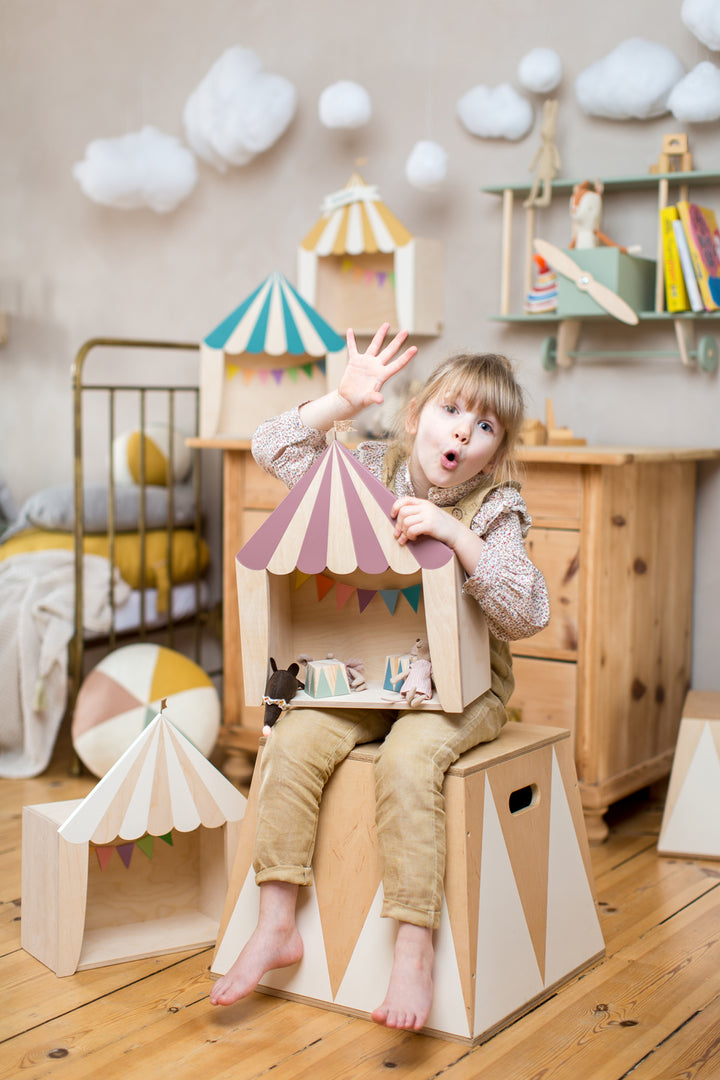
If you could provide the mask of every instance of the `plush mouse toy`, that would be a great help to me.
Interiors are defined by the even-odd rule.
[[[412,659],[409,669],[395,677],[394,683],[404,680],[400,689],[400,696],[405,699],[405,704],[411,708],[416,707],[432,697],[432,669],[428,644],[423,639],[417,638],[411,650]]]
[[[298,689],[304,689],[304,684],[297,679],[299,668],[298,663],[292,663],[288,669],[278,669],[275,660],[271,657],[269,661],[272,671],[268,679],[262,701],[265,706],[263,730],[263,735],[269,736],[282,711],[294,696]]]

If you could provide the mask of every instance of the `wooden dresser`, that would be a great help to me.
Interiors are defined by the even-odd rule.
[[[720,457],[720,450],[605,447],[527,447],[521,455],[525,470],[523,493],[535,523],[528,541],[531,556],[546,576],[551,602],[550,626],[533,638],[513,644],[516,689],[510,704],[516,719],[571,729],[581,796],[591,841],[602,841],[608,832],[603,816],[613,802],[669,774],[684,700],[690,682],[696,463]],[[224,450],[224,695],[221,746],[228,753],[227,775],[246,776],[248,756],[256,751],[263,709],[244,706],[234,563],[235,554],[287,492],[283,484],[267,476],[252,460],[247,439],[191,440],[196,445]]]

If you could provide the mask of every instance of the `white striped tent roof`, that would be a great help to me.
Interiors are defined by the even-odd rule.
[[[295,568],[306,574],[320,573],[326,569],[338,574],[351,573],[357,569],[373,575],[391,569],[402,574],[411,574],[423,569],[437,569],[453,558],[452,549],[428,536],[401,546],[394,535],[394,523],[390,511],[397,497],[387,488],[339,442],[334,441],[265,521],[236,556],[241,565],[253,570],[267,570],[275,574],[290,574]]]
[[[342,350],[346,342],[291,285],[281,273],[275,271],[227,317],[204,338],[204,344],[233,356],[244,353],[275,356],[290,355],[320,357]]]
[[[383,252],[390,253],[410,242],[413,236],[391,212],[381,200],[377,187],[366,184],[359,175],[354,174],[344,188],[327,196],[322,207],[322,216],[301,242],[301,248],[314,252],[319,256]]]
[[[128,841],[135,840],[145,835],[164,836],[173,830],[189,833],[200,826],[215,827],[243,818],[246,799],[161,712],[131,745],[67,819],[58,831],[69,842],[107,844],[119,838]]]

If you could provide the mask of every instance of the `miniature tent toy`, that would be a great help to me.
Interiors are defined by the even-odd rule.
[[[205,337],[200,347],[200,436],[206,438],[221,435],[250,436],[257,425],[257,419],[268,412],[268,388],[272,389],[273,411],[279,413],[336,386],[346,362],[345,341],[298,293],[279,272],[274,272],[229,315]]]
[[[93,967],[214,944],[245,804],[245,799],[161,712],[84,799],[23,807],[22,907],[22,947],[61,976]]]
[[[359,657],[364,664],[366,689],[333,697],[332,706],[392,707],[381,694],[388,658],[404,653],[418,637],[429,643],[436,694],[419,708],[438,708],[458,713],[490,686],[488,627],[477,603],[462,593],[463,572],[451,549],[428,536],[401,547],[396,540],[390,511],[396,497],[335,440],[239,552],[236,561],[244,681],[247,705],[258,705],[262,699],[270,656],[291,659],[303,654],[319,658],[331,651],[338,658]],[[292,699],[293,708],[317,703],[302,689]]]
[[[301,294],[337,326],[352,326],[358,334],[373,333],[384,321],[396,329],[406,329],[414,333],[436,335],[441,332],[443,321],[443,255],[441,242],[413,237],[381,200],[377,187],[366,184],[359,175],[353,174],[344,188],[327,196],[322,207],[322,216],[302,241],[298,251],[298,287]]]

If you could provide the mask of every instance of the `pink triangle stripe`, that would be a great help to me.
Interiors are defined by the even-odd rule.
[[[332,461],[328,457],[328,463],[321,478],[296,564],[297,569],[308,574],[318,574],[327,568],[327,552],[332,480]]]
[[[298,508],[316,473],[325,459],[326,450],[288,493],[273,512],[246,543],[236,557],[241,564],[249,569],[260,570],[266,568]]]
[[[386,487],[341,444],[335,443],[339,451],[360,476],[365,485],[387,517],[392,523],[391,509],[398,497]],[[447,545],[431,537],[422,537],[418,540],[409,542],[408,546],[423,569],[437,569],[451,560],[454,554]]]
[[[389,563],[366,513],[359,495],[352,482],[345,463],[340,461],[340,472],[356,560],[358,568],[367,573],[381,573],[388,568]]]

